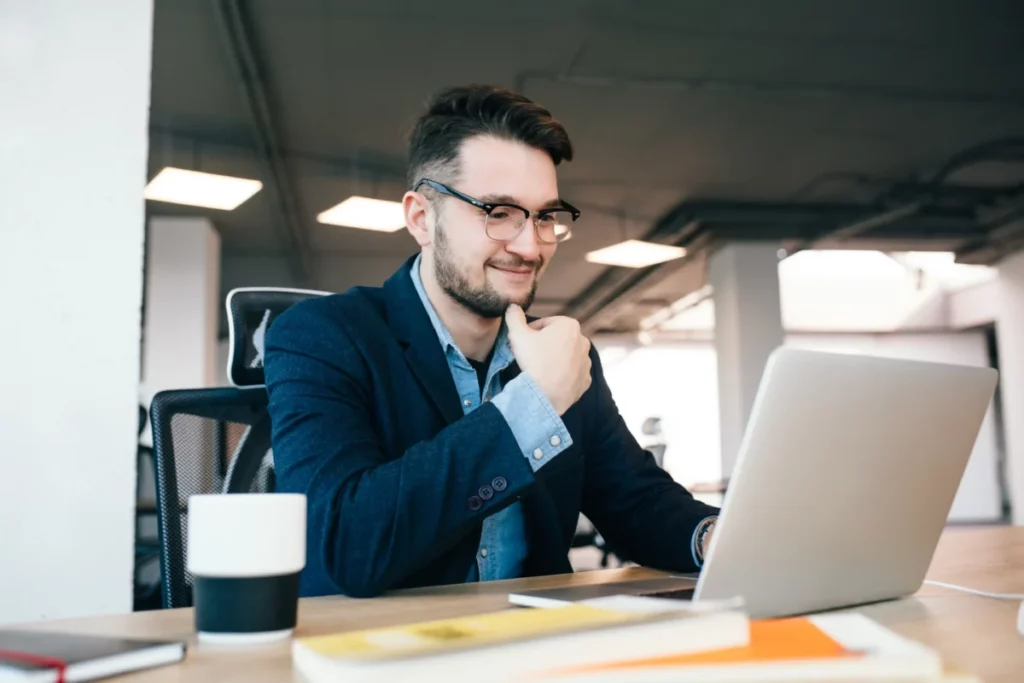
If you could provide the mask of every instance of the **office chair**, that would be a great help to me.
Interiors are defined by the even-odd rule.
[[[155,500],[155,466],[152,448],[143,442],[143,434],[149,422],[149,414],[147,408],[140,403],[138,410],[138,426],[136,507],[135,518],[135,548],[133,606],[134,612],[160,608],[160,591],[158,565],[160,553],[160,544],[154,536],[156,525],[157,508]]]
[[[154,395],[150,412],[156,468],[158,529],[160,543],[161,601],[163,608],[192,606],[192,579],[186,568],[188,501],[191,495],[217,493],[273,492],[274,488],[270,424],[263,370],[264,341],[270,325],[285,309],[302,300],[327,293],[315,291],[258,288],[234,289],[226,299],[229,327],[229,356],[227,374],[231,387],[171,390]]]
[[[643,445],[644,449],[650,452],[654,458],[656,463],[659,468],[664,468],[665,455],[667,448],[661,429],[661,419],[658,417],[648,417],[643,423],[641,429],[642,433],[651,438]]]

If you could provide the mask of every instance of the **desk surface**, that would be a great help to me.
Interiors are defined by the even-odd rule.
[[[1016,633],[1017,602],[979,597],[927,585],[912,598],[859,608],[863,613],[905,635],[938,649],[948,661],[990,683],[1019,682],[1024,676],[1024,638]],[[300,600],[298,636],[303,636],[484,612],[508,607],[507,594],[512,590],[609,582],[660,575],[652,570],[633,568],[407,591],[372,600],[356,600],[339,597]],[[195,643],[191,609],[182,609],[30,624],[29,628],[155,638],[189,638],[190,651],[185,663],[130,675],[118,681],[189,681],[198,682],[237,679],[241,671],[248,682],[303,680],[291,667],[289,642],[248,650],[219,649]],[[1024,593],[1024,527],[985,527],[972,529],[952,528],[944,533],[927,578],[995,592]]]

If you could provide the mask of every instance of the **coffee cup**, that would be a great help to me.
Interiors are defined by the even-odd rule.
[[[305,565],[306,516],[307,502],[304,494],[260,493],[194,495],[189,498],[187,545],[187,567],[193,578],[195,625],[200,642],[228,644],[251,644],[269,642],[290,637],[296,625],[300,574]]]

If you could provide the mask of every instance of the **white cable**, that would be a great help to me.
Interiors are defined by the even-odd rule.
[[[1016,594],[994,593],[948,583],[925,580],[924,584],[932,586],[950,589],[964,592],[975,595],[997,599],[1016,600],[1022,600],[1017,615],[1017,630],[1020,635],[1024,636],[1024,594]]]
[[[967,587],[936,581],[927,580],[923,582],[927,585],[955,590],[990,598],[1012,600],[1024,600],[1024,594],[1016,594],[996,593],[983,591]]]

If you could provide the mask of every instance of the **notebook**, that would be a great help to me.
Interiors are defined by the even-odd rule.
[[[0,682],[29,681],[34,682],[88,681],[180,661],[185,657],[186,645],[184,641],[162,641],[127,639],[112,637],[41,631],[0,630]]]
[[[351,683],[415,680],[437,680],[478,683],[482,677],[492,682],[521,681],[534,673],[551,668],[636,657],[649,657],[681,652],[698,652],[747,644],[749,637],[748,619],[741,610],[691,611],[682,602],[677,610],[618,610],[585,605],[569,605],[559,609],[521,610],[511,609],[463,617],[296,639],[292,644],[293,663],[309,682],[340,681]]]
[[[680,653],[663,657],[627,659],[573,667],[551,668],[533,680],[551,683],[709,683],[731,683],[823,681],[847,681],[926,682],[970,679],[944,678],[943,662],[937,652],[917,642],[899,635],[864,615],[853,613],[834,613],[795,618],[750,621],[750,642],[744,646],[700,653]]]

